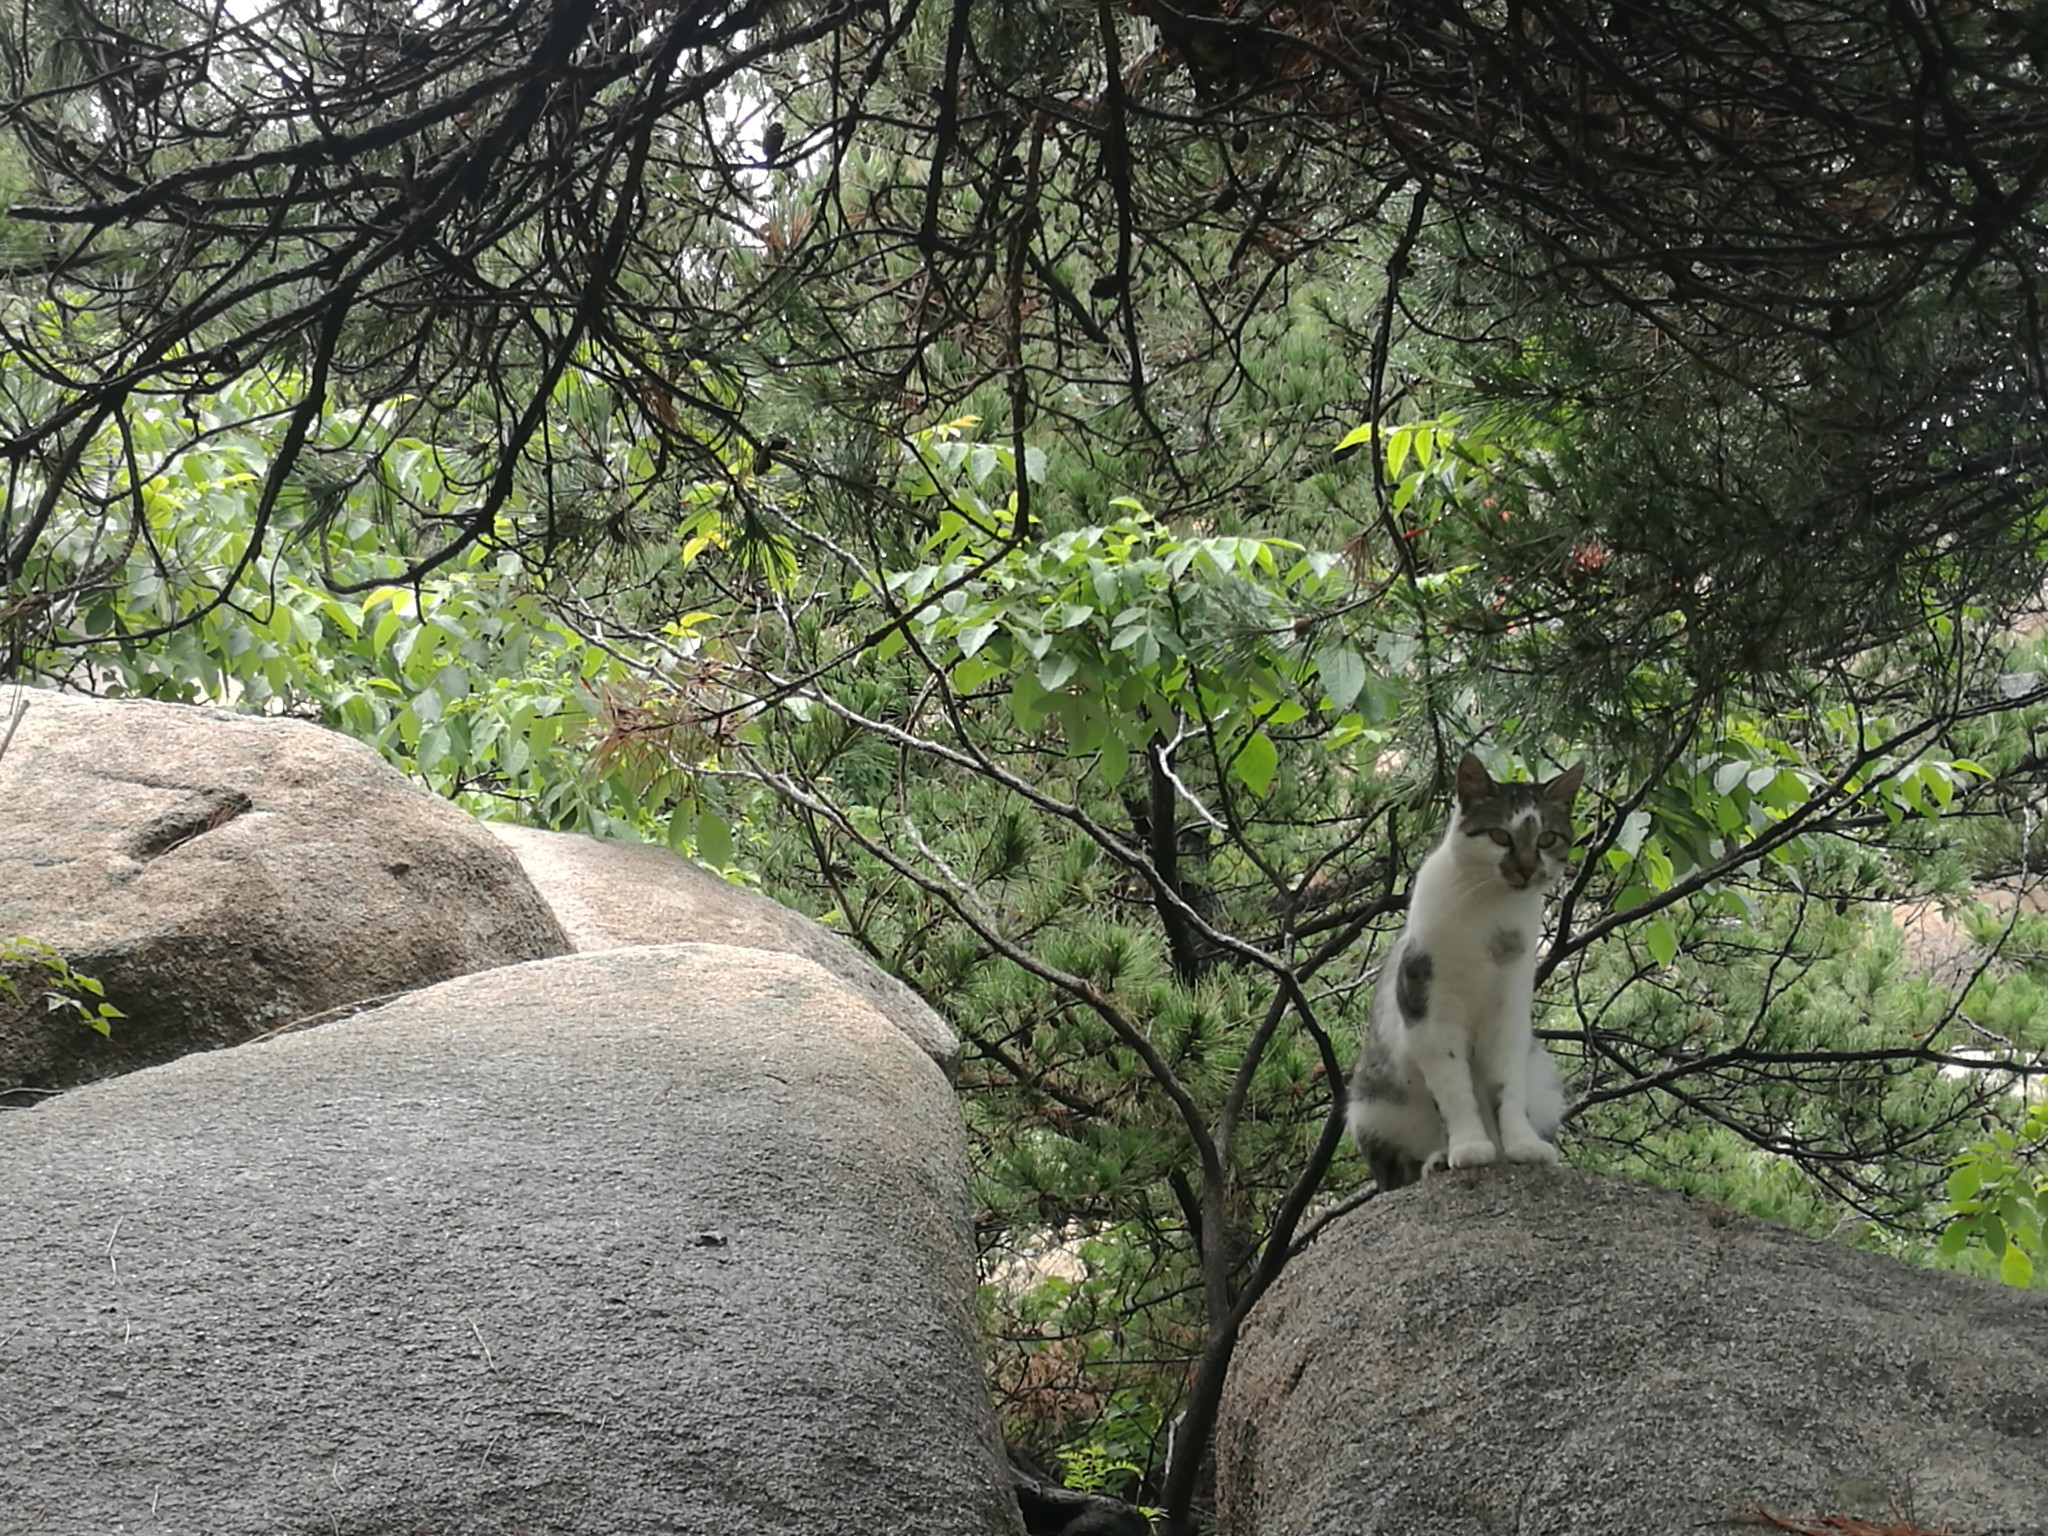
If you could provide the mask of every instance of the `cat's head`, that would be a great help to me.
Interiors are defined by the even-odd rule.
[[[1456,777],[1455,812],[1450,834],[1463,861],[1490,862],[1504,882],[1516,890],[1547,890],[1563,873],[1573,840],[1571,808],[1583,776],[1583,764],[1575,765],[1546,783],[1506,783],[1493,780],[1476,757],[1468,753],[1461,758]]]

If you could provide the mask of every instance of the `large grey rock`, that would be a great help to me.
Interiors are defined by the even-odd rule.
[[[64,1536],[145,1530],[179,1536],[341,1532],[349,1536],[506,1536],[510,1533],[1016,1536],[1021,1529],[977,1355],[962,1127],[944,1076],[906,1037],[815,965],[794,957],[695,945],[560,958],[483,973],[412,994],[379,1010],[76,1090],[0,1122],[0,1529]]]
[[[409,782],[364,745],[307,723],[175,705],[28,691],[26,712],[0,767],[0,938],[23,934],[56,946],[76,969],[98,978],[126,1016],[105,1041],[69,1017],[0,996],[0,1090],[61,1086],[249,1038],[290,1020],[477,970],[566,951],[567,939],[508,851],[469,816]]]
[[[1524,1536],[1688,1532],[1755,1517],[1754,1505],[1809,1519],[1834,1510],[1888,1517],[1893,1500],[1926,1527],[1986,1536],[2038,1536],[2048,1528],[2048,1298],[1833,1246],[1675,1194],[1557,1169],[1500,1168],[1438,1176],[1344,1218],[1297,1258],[1245,1324],[1218,1435],[1219,1502],[1227,1536]]]
[[[578,951],[681,942],[707,942],[795,954],[816,962],[905,1031],[952,1078],[957,1072],[960,1046],[954,1033],[918,995],[847,940],[809,918],[766,897],[733,884],[661,847],[495,823],[488,827],[513,850]]]

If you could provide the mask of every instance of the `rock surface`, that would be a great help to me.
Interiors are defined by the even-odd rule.
[[[24,934],[55,946],[78,971],[97,977],[126,1016],[104,1040],[68,1016],[0,997],[0,1090],[59,1087],[243,1040],[291,1020],[474,971],[564,952],[568,941],[512,856],[468,815],[411,784],[367,747],[310,724],[193,707],[27,691],[27,709],[0,768],[0,938]]]
[[[944,1076],[903,1034],[816,965],[796,957],[686,944],[544,960],[450,981],[356,1016],[82,1088],[0,1120],[0,1524],[47,1536],[146,1530],[184,1536],[338,1532],[345,1536],[541,1536],[545,1533],[1017,1536],[1019,1519],[978,1362],[961,1125]]]
[[[2048,1299],[1823,1243],[1682,1196],[1568,1171],[1502,1167],[1436,1177],[1343,1218],[1295,1260],[1244,1327],[1218,1436],[1219,1502],[1226,1536],[1533,1536],[1690,1531],[1759,1522],[1756,1505],[1809,1520],[1832,1511],[1890,1518],[1894,1503],[1926,1527],[1979,1536],[2037,1536],[2048,1527]]]
[[[816,962],[901,1028],[952,1077],[958,1072],[959,1044],[951,1030],[913,990],[883,970],[853,944],[809,918],[766,897],[733,884],[663,848],[491,822],[487,827],[513,850],[578,951],[681,942],[706,942],[794,954]]]

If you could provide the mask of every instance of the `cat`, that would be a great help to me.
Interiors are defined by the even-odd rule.
[[[1424,859],[1412,884],[1405,928],[1383,963],[1371,1003],[1367,1034],[1350,1082],[1347,1123],[1382,1191],[1402,1187],[1443,1166],[1465,1168],[1497,1162],[1556,1162],[1556,1136],[1566,1105],[1556,1064],[1531,1032],[1531,1003],[1544,897],[1563,872],[1573,840],[1570,813],[1583,776],[1583,763],[1539,784],[1496,782],[1468,752],[1458,764],[1453,810],[1442,842]]]

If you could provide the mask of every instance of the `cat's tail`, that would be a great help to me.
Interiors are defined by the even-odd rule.
[[[1368,1143],[1361,1147],[1375,1182],[1383,1194],[1419,1182],[1426,1170],[1423,1161],[1408,1155],[1384,1143]]]
[[[1547,1142],[1556,1145],[1568,1101],[1561,1075],[1555,1059],[1540,1040],[1532,1037],[1526,1094],[1527,1111],[1532,1128]]]

